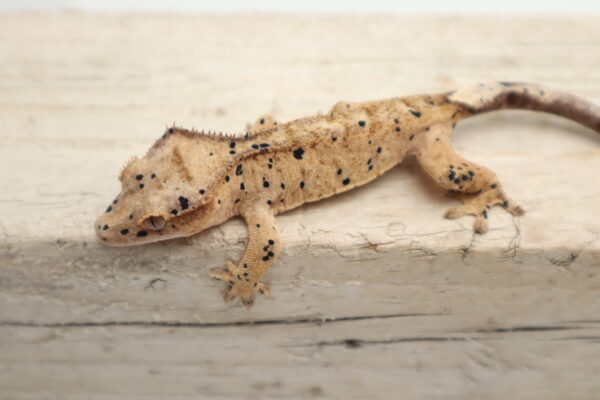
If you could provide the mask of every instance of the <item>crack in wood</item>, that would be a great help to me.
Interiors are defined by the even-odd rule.
[[[306,345],[308,347],[316,346],[320,347],[329,346],[344,346],[348,348],[359,348],[365,345],[382,345],[413,342],[451,342],[475,340],[485,340],[481,338],[463,337],[408,337],[406,338],[396,338],[381,340],[351,339],[345,339],[330,341],[323,341]]]
[[[385,319],[412,317],[435,316],[446,315],[439,313],[405,313],[401,314],[391,314],[359,316],[332,318],[310,317],[287,319],[281,319],[246,321],[214,322],[191,322],[169,321],[108,321],[66,322],[44,323],[29,321],[0,321],[0,326],[13,327],[55,328],[68,327],[66,328],[93,327],[110,327],[114,326],[127,327],[133,326],[138,327],[181,327],[204,328],[215,328],[245,326],[280,325],[309,324],[328,324],[340,322]]]

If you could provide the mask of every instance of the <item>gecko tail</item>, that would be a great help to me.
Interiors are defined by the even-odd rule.
[[[502,109],[523,109],[544,112],[558,115],[577,122],[600,133],[600,107],[584,99],[568,93],[547,88],[534,84],[510,82],[500,82],[488,84],[481,84],[475,87],[460,89],[448,95],[450,101],[462,105],[475,114]]]

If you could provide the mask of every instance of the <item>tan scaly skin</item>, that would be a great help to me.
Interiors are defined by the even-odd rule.
[[[513,215],[523,215],[523,210],[505,194],[494,172],[457,155],[452,146],[450,136],[456,123],[462,119],[478,113],[507,108],[519,108],[554,113],[571,119],[600,132],[600,108],[574,96],[528,84],[512,83],[495,83],[441,94],[412,96],[360,103],[338,102],[328,114],[277,124],[271,116],[260,117],[247,134],[239,136],[199,133],[176,127],[169,128],[154,144],[143,158],[131,160],[121,173],[122,191],[94,224],[98,236],[106,245],[129,246],[193,235],[240,215],[247,224],[249,237],[245,253],[238,265],[228,261],[226,269],[211,270],[211,276],[227,282],[224,298],[230,300],[238,296],[246,307],[253,305],[255,291],[269,295],[269,286],[259,280],[281,253],[281,242],[275,216],[309,202],[320,200],[368,183],[400,163],[408,156],[414,156],[429,176],[443,188],[455,193],[464,204],[446,212],[446,218],[457,218],[467,215],[475,215],[474,229],[478,234],[488,231],[487,213],[492,206],[500,205]]]

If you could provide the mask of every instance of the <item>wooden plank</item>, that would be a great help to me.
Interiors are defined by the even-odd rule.
[[[435,397],[444,398],[519,397],[592,398],[600,389],[596,376],[599,368],[600,194],[596,171],[600,168],[600,136],[556,117],[523,112],[507,112],[474,118],[459,125],[455,139],[458,152],[495,170],[511,195],[525,207],[528,215],[515,219],[496,209],[491,214],[491,230],[486,236],[473,236],[470,219],[447,221],[441,215],[455,202],[434,186],[409,162],[366,187],[280,216],[285,253],[270,275],[274,299],[259,298],[250,313],[236,304],[224,305],[218,295],[219,285],[207,279],[206,270],[241,255],[245,238],[244,226],[236,220],[192,238],[136,248],[110,249],[96,242],[91,222],[118,190],[117,169],[132,154],[142,154],[169,123],[236,132],[260,113],[274,112],[282,121],[324,111],[340,99],[366,100],[427,91],[441,91],[480,81],[505,80],[532,81],[567,90],[600,103],[598,18],[504,18],[364,16],[220,16],[92,14],[74,12],[0,13],[0,69],[3,73],[0,89],[0,186],[0,391],[4,398],[312,398]],[[569,25],[568,33],[555,27]]]

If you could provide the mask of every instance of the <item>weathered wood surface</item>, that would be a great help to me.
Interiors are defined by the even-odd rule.
[[[373,99],[427,91],[441,91],[480,81],[513,80],[544,83],[600,102],[600,19],[500,19],[383,17],[106,15],[47,13],[0,13],[0,136],[0,244],[0,395],[1,399],[270,398],[595,398],[600,392],[600,183],[600,136],[559,118],[524,112],[507,112],[475,118],[460,125],[454,139],[460,153],[495,170],[511,195],[529,211],[523,218],[513,218],[498,209],[491,213],[491,233],[474,237],[469,218],[450,222],[441,216],[455,202],[430,184],[413,164],[404,165],[369,186],[279,217],[286,249],[277,267],[269,273],[274,299],[259,298],[250,313],[236,304],[224,305],[218,295],[219,285],[207,279],[206,269],[240,257],[246,235],[239,220],[189,239],[127,249],[108,248],[96,243],[91,223],[118,191],[117,170],[131,154],[142,154],[169,123],[236,132],[260,113],[271,112],[284,120],[326,111],[335,101]]]

